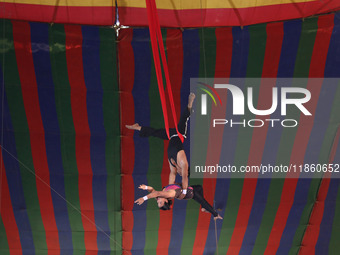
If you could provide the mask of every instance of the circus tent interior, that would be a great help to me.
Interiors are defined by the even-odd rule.
[[[338,254],[340,247],[340,180],[336,178],[191,178],[190,183],[203,185],[205,199],[213,205],[224,219],[216,221],[209,214],[201,212],[199,204],[192,201],[176,200],[171,211],[162,211],[150,200],[140,206],[133,202],[144,194],[137,186],[144,184],[159,188],[168,185],[169,169],[167,153],[168,142],[153,138],[145,139],[125,128],[126,124],[137,123],[150,126],[164,127],[164,120],[150,36],[147,3],[155,0],[139,1],[127,0],[71,0],[3,0],[0,4],[1,147],[0,156],[0,253],[5,255],[30,254],[48,255],[148,254]],[[186,106],[190,88],[190,78],[202,77],[219,78],[277,78],[335,79],[340,77],[340,0],[198,0],[156,0],[157,10],[167,62],[175,111],[178,117]],[[271,128],[235,127],[225,134],[229,150],[223,159],[225,164],[241,165],[246,164],[335,164],[340,164],[340,82],[325,85],[321,82],[316,85],[304,84],[313,94],[308,106],[313,116],[296,115],[300,125],[287,129],[277,126]],[[254,87],[257,105],[266,104],[261,87],[259,83]],[[190,137],[184,141],[185,152],[190,158],[190,143]],[[229,93],[226,109],[232,107]],[[170,117],[169,126],[175,123]]]

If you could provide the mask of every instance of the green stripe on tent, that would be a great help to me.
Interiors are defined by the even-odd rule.
[[[4,226],[2,217],[0,217],[0,253],[3,255],[10,255],[9,250],[8,242],[6,233],[5,228]],[[6,169],[2,169],[3,171]],[[1,184],[0,187],[1,188],[2,188]],[[2,181],[4,181],[3,179]]]
[[[309,71],[313,50],[316,36],[318,27],[318,19],[319,18],[315,17],[314,18],[310,18],[303,21],[302,25],[302,29],[300,39],[298,52],[295,64],[294,77],[298,78],[307,78],[309,75]]]
[[[264,60],[266,45],[267,32],[266,31],[267,24],[260,24],[258,25],[250,26],[248,27],[250,38],[249,52],[248,57],[247,78],[261,78]],[[259,97],[254,96],[254,105],[257,105],[257,101],[255,100]]]
[[[7,255],[11,254],[9,252],[9,248],[8,243],[7,236],[3,222],[3,221],[1,213],[2,199],[3,199],[2,194],[3,188],[4,190],[3,184],[5,181],[3,177],[3,172],[1,172],[6,170],[2,167],[3,162],[3,158],[1,158],[0,167],[1,167],[0,174],[0,216],[0,250],[1,254]],[[1,20],[0,25],[0,27],[3,27],[3,24],[4,20]],[[3,74],[2,74],[4,77],[4,71],[6,70],[2,70]],[[4,64],[2,61],[1,65],[4,66]],[[5,60],[3,59],[3,57],[1,61]]]
[[[79,194],[78,179],[77,162],[76,164],[75,132],[72,114],[70,96],[70,84],[69,84],[66,58],[65,37],[64,26],[59,24],[54,24],[49,30],[50,53],[51,59],[52,73],[55,89],[55,94],[56,108],[60,132],[60,138],[61,152],[64,170],[65,198],[68,201],[80,211]],[[80,255],[85,254],[84,232],[81,215],[71,206],[67,203],[69,221],[71,226],[74,255]]]
[[[116,38],[114,29],[101,27],[99,28],[100,38],[100,60],[101,82],[103,90],[103,108],[104,126],[106,133],[105,155],[107,174],[107,199],[108,219],[111,235],[110,245],[111,249],[111,255],[116,254],[121,254],[122,233],[121,218],[120,191],[120,145],[119,104],[118,79],[117,75],[116,48]]]
[[[230,184],[227,201],[228,201],[225,211],[224,218],[228,220],[223,221],[222,229],[220,236],[224,238],[219,240],[219,252],[223,253],[223,254],[227,252],[229,247],[232,235],[235,230],[235,225],[241,200],[244,179],[231,179]],[[265,53],[266,39],[266,25],[257,25],[248,27],[250,39],[249,40],[249,50],[247,67],[246,78],[261,77]],[[235,154],[234,162],[233,164],[239,169],[241,165],[247,165],[249,153],[253,132],[253,128],[249,127],[240,127],[239,129]],[[250,82],[246,80],[245,89],[248,85],[253,87],[253,91],[254,105],[257,105],[260,87],[260,79]],[[253,119],[255,116],[248,111],[245,112],[244,119]]]
[[[47,254],[46,236],[40,212],[40,207],[37,193],[36,180],[35,176],[26,169],[28,168],[34,172],[34,168],[31,150],[30,136],[24,107],[19,75],[17,67],[16,58],[13,42],[12,27],[11,21],[4,21],[7,40],[12,45],[9,51],[5,52],[4,70],[5,76],[5,88],[14,131],[17,154],[18,160],[24,164],[18,163],[20,167],[20,173],[22,181],[23,191],[28,215],[33,237],[34,246],[39,248],[43,254]]]

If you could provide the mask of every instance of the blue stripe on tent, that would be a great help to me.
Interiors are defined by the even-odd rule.
[[[132,93],[135,105],[135,122],[146,126],[150,124],[150,113],[149,92],[152,62],[151,61],[151,51],[149,43],[149,33],[147,29],[135,29],[133,32],[132,46],[134,54],[134,61],[135,69],[134,76],[135,78]],[[148,139],[139,138],[138,132],[134,132],[134,136],[135,158],[133,177],[135,188],[135,199],[145,195],[145,193],[137,188],[141,184],[147,184],[147,175],[149,163],[149,143]],[[132,232],[133,238],[132,254],[144,254],[145,240],[145,232],[147,223],[146,210],[146,205],[149,201],[140,206],[135,204],[134,205],[133,210],[134,224]]]
[[[298,51],[301,32],[302,24],[302,20],[294,20],[292,21],[288,21],[284,23],[284,35],[283,39],[279,65],[277,77],[282,78],[288,77],[290,78],[294,76],[294,72],[297,52]]]
[[[187,108],[188,98],[190,91],[190,78],[197,77],[199,76],[199,63],[200,55],[199,32],[195,30],[186,30],[182,32],[183,55],[183,67],[182,80],[180,92],[181,98],[180,97],[181,109],[181,113]],[[183,144],[184,148],[187,158],[188,162],[190,162],[190,121],[188,121],[187,132],[187,137]],[[198,106],[195,107],[198,108]]]
[[[50,175],[50,186],[65,198],[64,173],[61,153],[60,140],[60,131],[57,116],[54,89],[54,85],[51,70],[51,64],[49,48],[49,24],[39,23],[30,23],[31,29],[31,45],[38,90],[39,101],[42,120],[45,132],[45,138],[46,152]],[[53,205],[55,212],[55,217],[59,235],[60,250],[69,249],[73,249],[71,230],[69,218],[64,215],[68,215],[68,211],[66,202],[58,196],[56,192],[51,192]]]
[[[271,182],[271,179],[259,179],[256,188],[253,204],[244,238],[241,247],[240,253],[250,254],[252,251],[261,225],[262,219],[266,206],[262,206],[267,203],[268,194]],[[278,77],[293,77],[294,66],[297,53],[301,31],[301,23],[294,21],[289,21],[284,23],[284,34],[278,69]],[[283,131],[283,126],[277,125],[268,129],[266,139],[262,160],[262,164],[266,165],[267,164],[275,165],[276,163],[277,155],[280,144],[280,138]],[[270,117],[274,119],[280,119],[281,117],[280,112],[276,111]],[[293,66],[292,69],[287,68],[287,63]],[[276,85],[280,89],[283,85],[280,83]],[[283,86],[287,86],[292,85],[287,83]],[[290,31],[293,30],[293,33]]]
[[[230,77],[241,78],[246,77],[248,59],[249,45],[249,31],[247,27],[243,29],[235,26],[232,30],[233,39],[232,60]],[[229,144],[227,148],[222,147],[221,154],[226,156],[220,156],[220,165],[234,165],[235,150],[230,148],[236,148],[238,137],[239,125],[226,128],[223,134],[223,144]],[[217,178],[216,183],[214,200],[216,209],[221,209],[219,213],[223,218],[224,216],[229,192],[230,178]],[[204,251],[204,254],[214,253],[216,249],[216,242],[214,221],[211,217],[208,234]],[[239,122],[241,117],[232,115],[232,98],[231,93],[227,93],[226,119],[232,119]],[[218,239],[220,237],[223,221],[216,221]],[[235,79],[239,88],[244,91],[244,80]],[[230,79],[230,83],[233,84],[233,79]],[[217,175],[224,175],[222,172]]]
[[[340,16],[338,12],[334,17],[334,25],[330,42],[328,52],[325,68],[324,76],[325,78],[332,77],[339,77],[339,71],[340,61],[339,54],[340,34]]]
[[[2,150],[3,160],[5,167],[11,200],[13,208],[14,215],[18,229],[22,248],[22,255],[29,255],[34,253],[35,249],[33,239],[31,226],[29,221],[25,199],[20,171],[20,167],[18,161],[16,160],[17,156],[15,138],[14,134],[15,134],[11,119],[6,93],[7,92],[3,92],[4,86],[3,84],[0,88],[0,94],[3,95],[4,94],[4,102],[0,104],[3,105],[3,109],[1,109],[3,113],[3,130],[0,131],[4,133],[2,146],[16,158],[14,158],[10,155],[4,150]],[[3,70],[1,65],[0,67],[0,78],[3,82]]]
[[[249,39],[250,35],[249,34],[248,27],[246,27],[242,29],[239,27],[233,27],[232,30],[233,42],[232,55],[232,59],[230,77],[239,78],[245,78],[246,76],[247,71],[247,67],[249,48]]]
[[[181,106],[182,112],[187,105],[187,99],[189,94],[190,86],[190,77],[199,77],[200,53],[200,41],[199,32],[198,28],[193,30],[187,30],[183,31],[182,37],[183,43],[183,69],[181,89]],[[182,245],[185,222],[186,215],[187,201],[181,200],[176,200],[173,207],[173,212],[171,232],[170,242],[168,252],[170,254],[180,254]],[[190,162],[190,153],[188,153],[190,150],[190,142],[187,138],[184,144],[185,151],[188,158],[188,162]],[[176,182],[181,181],[177,174],[176,178]],[[187,137],[190,137],[189,132]],[[188,127],[188,131],[191,129]]]
[[[110,254],[110,240],[105,234],[110,235],[110,230],[108,220],[107,195],[106,196],[107,182],[107,175],[105,155],[106,133],[104,126],[103,107],[103,91],[101,83],[100,64],[100,41],[99,28],[92,26],[82,26],[82,33],[83,37],[82,52],[85,83],[87,90],[87,106],[88,120],[91,134],[90,143],[90,149],[91,163],[93,174],[93,180],[92,184],[93,192],[93,197],[95,220],[98,232],[97,236],[98,254]]]

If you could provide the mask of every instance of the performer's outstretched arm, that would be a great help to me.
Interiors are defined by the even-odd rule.
[[[169,184],[174,184],[175,182],[177,171],[176,167],[174,167],[169,161],[170,169],[169,180]]]

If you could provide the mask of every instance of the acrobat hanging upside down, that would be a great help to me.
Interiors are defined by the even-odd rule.
[[[151,187],[143,184],[138,187],[151,193],[149,195],[139,198],[134,202],[140,205],[150,198],[156,198],[158,207],[163,210],[170,210],[171,203],[174,198],[181,200],[184,199],[186,200],[193,199],[202,205],[202,211],[206,211],[211,213],[215,219],[223,219],[216,211],[204,198],[203,193],[203,189],[201,185],[196,185],[188,186],[188,178],[190,175],[189,166],[182,142],[177,133],[175,128],[169,129],[170,139],[168,149],[168,160],[170,168],[169,185],[164,187],[162,191],[157,191]],[[129,129],[140,131],[140,137],[148,137],[153,136],[164,140],[168,140],[167,134],[165,129],[155,129],[151,127],[141,126],[137,123],[125,126]],[[190,115],[195,97],[195,93],[190,93],[187,107],[181,114],[180,120],[177,127],[178,131],[186,138],[187,132],[187,125]],[[175,184],[176,173],[182,176],[182,184]]]
[[[169,184],[175,184],[176,173],[182,176],[182,184],[183,192],[180,197],[184,199],[188,187],[189,167],[186,155],[184,149],[183,144],[179,137],[175,128],[169,129],[170,139],[168,147],[168,160],[170,168]],[[125,126],[129,129],[140,131],[139,136],[142,137],[149,137],[151,136],[159,138],[163,140],[168,140],[167,134],[165,129],[155,129],[151,127],[141,126],[137,123]],[[180,120],[178,124],[177,128],[184,138],[186,138],[187,132],[187,125],[190,115],[195,97],[195,93],[190,93],[188,100],[188,104],[186,109],[181,113]]]
[[[178,184],[171,184],[165,187],[164,187],[162,191],[157,191],[152,187],[143,184],[139,186],[139,189],[148,190],[149,194],[134,201],[139,205],[143,204],[147,200],[151,198],[155,198],[157,202],[159,208],[163,210],[170,210],[171,200],[175,198],[180,199],[179,197],[182,192],[182,187]],[[201,185],[193,185],[188,187],[187,193],[183,199],[186,200],[194,199],[197,202],[202,206],[202,212],[209,212],[213,215],[215,220],[218,219],[223,219],[217,212],[204,198],[203,193],[203,189]]]

